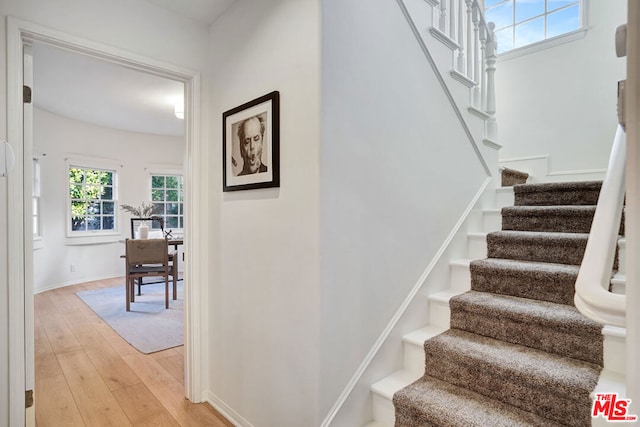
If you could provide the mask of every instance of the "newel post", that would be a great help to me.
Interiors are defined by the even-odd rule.
[[[495,29],[495,24],[491,21],[488,25],[489,30],[488,39],[486,46],[486,63],[487,85],[487,100],[486,111],[490,116],[487,122],[487,138],[494,141],[497,141],[497,125],[495,117],[496,108],[495,101],[495,66],[497,58],[497,42],[494,29]]]

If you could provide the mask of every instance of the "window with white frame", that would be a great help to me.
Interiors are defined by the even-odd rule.
[[[72,234],[110,232],[114,232],[116,228],[115,171],[111,170],[69,165],[68,169],[71,231]]]
[[[151,198],[153,206],[153,215],[162,217],[164,221],[164,225],[165,229],[183,229],[184,225],[183,182],[183,177],[178,175],[151,174]]]
[[[32,183],[33,184],[32,191],[32,214],[33,234],[33,238],[37,239],[42,237],[41,220],[41,191],[40,168],[40,164],[39,159],[33,157],[33,167],[32,174],[33,172]]]
[[[582,17],[584,4],[584,0],[485,0],[485,12],[486,22],[494,22],[498,47],[498,53],[502,53],[515,49],[523,47],[572,32],[583,27]]]

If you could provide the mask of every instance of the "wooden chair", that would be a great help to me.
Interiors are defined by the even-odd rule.
[[[126,252],[125,256],[126,270],[126,310],[130,312],[130,303],[135,301],[135,279],[140,278],[154,276],[165,277],[165,307],[169,309],[169,274],[173,279],[173,299],[177,299],[177,270],[173,264],[169,262],[169,257],[167,240],[163,238],[161,239],[125,239]]]
[[[151,225],[151,228],[149,232],[149,238],[158,238],[163,237],[168,238],[169,233],[165,233],[164,226],[164,220],[158,216],[142,218],[130,218],[131,234],[131,239],[139,239],[140,237],[136,231],[141,222]],[[168,252],[169,260],[172,264],[177,265],[178,261],[177,254],[177,246],[175,251]],[[142,295],[141,290],[142,285],[144,285],[142,277],[141,277],[136,280],[138,287],[138,291],[137,295]],[[152,236],[152,234],[158,232],[160,236]],[[176,274],[178,274],[177,269],[176,270]]]

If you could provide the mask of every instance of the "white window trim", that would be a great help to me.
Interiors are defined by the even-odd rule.
[[[506,61],[530,54],[548,49],[567,43],[584,38],[589,28],[582,28],[576,30],[534,43],[518,48],[507,51],[498,55],[498,62]]]
[[[71,230],[70,220],[71,216],[71,202],[69,192],[69,171],[70,167],[88,168],[110,170],[115,172],[113,188],[114,212],[117,212],[118,207],[119,171],[122,166],[117,160],[91,157],[77,156],[78,155],[65,158],[65,168],[64,172],[66,193],[66,234],[65,245],[82,245],[111,243],[118,242],[122,237],[120,230],[119,216],[115,213],[115,228],[111,231],[97,231],[99,230],[79,232]]]
[[[570,42],[584,38],[589,28],[588,25],[588,18],[589,0],[581,0],[580,5],[581,10],[580,13],[580,28],[575,30],[520,47],[512,49],[502,53],[498,54],[498,62],[506,61],[526,55],[555,47]]]

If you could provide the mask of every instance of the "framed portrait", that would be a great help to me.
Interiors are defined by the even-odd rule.
[[[275,187],[279,187],[280,183],[279,158],[279,92],[275,91],[227,111],[223,113],[223,192],[231,191]]]

